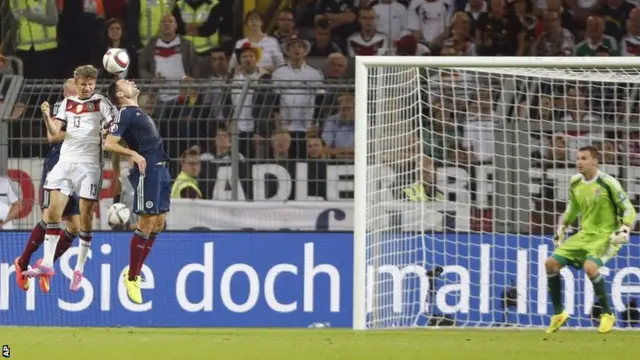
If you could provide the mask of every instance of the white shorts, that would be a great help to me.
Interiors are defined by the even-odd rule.
[[[102,170],[100,166],[96,164],[92,164],[82,163],[78,164],[66,163],[57,163],[49,173],[46,179],[43,188],[49,190],[58,190],[68,196],[75,192],[81,199],[97,200],[101,189],[102,175]]]

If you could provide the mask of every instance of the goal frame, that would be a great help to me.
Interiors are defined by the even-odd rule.
[[[355,61],[355,159],[354,199],[353,280],[352,329],[357,330],[366,330],[366,308],[366,245],[367,228],[366,217],[367,181],[368,103],[367,98],[369,90],[368,81],[368,68],[373,67],[400,67],[477,69],[486,68],[576,68],[592,69],[603,68],[640,68],[640,60],[633,57],[467,57],[445,56],[356,56]]]

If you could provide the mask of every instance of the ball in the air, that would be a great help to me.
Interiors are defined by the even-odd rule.
[[[121,203],[117,203],[110,206],[107,211],[107,219],[110,226],[116,226],[123,225],[128,223],[131,215],[129,208],[125,205]]]
[[[103,59],[103,66],[107,72],[114,74],[118,74],[123,72],[128,68],[130,61],[129,56],[125,49],[115,48],[111,48],[104,54]]]

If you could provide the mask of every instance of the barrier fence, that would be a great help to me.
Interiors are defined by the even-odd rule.
[[[40,326],[261,327],[306,327],[315,322],[328,322],[334,327],[351,327],[353,315],[353,258],[352,235],[348,233],[224,233],[198,232],[162,234],[142,271],[144,302],[138,305],[131,302],[119,282],[120,273],[128,263],[129,249],[126,244],[131,234],[119,232],[101,232],[96,234],[82,289],[74,294],[67,290],[78,249],[73,247],[59,261],[60,269],[52,280],[50,294],[43,294],[34,282],[27,293],[14,286],[12,264],[15,254],[21,250],[27,232],[0,232],[0,321],[3,325]],[[456,320],[448,325],[467,326],[507,326],[514,324],[526,327],[544,325],[553,309],[548,301],[543,261],[551,250],[548,240],[540,236],[477,234],[460,236],[439,234],[438,238],[446,244],[444,252],[427,265],[428,270],[440,265],[443,271],[433,278],[423,268],[420,274],[414,267],[381,263],[377,269],[368,268],[367,277],[379,276],[390,282],[390,292],[380,295],[378,301],[388,300],[393,313],[421,313],[416,325],[433,325],[444,316]],[[609,269],[605,269],[612,308],[619,315],[618,327],[639,326],[624,316],[629,302],[640,290],[636,281],[640,276],[634,260],[640,256],[640,246],[624,248]],[[584,275],[564,271],[566,310],[573,315],[570,326],[588,327],[594,324],[590,315],[594,300],[590,282]],[[468,249],[467,255],[477,260],[472,261],[466,256],[457,256],[460,248]],[[405,299],[424,299],[418,304],[408,306]],[[372,298],[368,297],[367,313],[372,312]],[[630,241],[635,244],[640,240],[635,235]],[[508,296],[516,288],[517,296]]]
[[[558,215],[563,211],[568,179],[575,171],[573,151],[580,145],[593,143],[604,149],[603,169],[620,179],[635,204],[640,203],[640,142],[637,127],[638,91],[628,84],[569,83],[563,80],[533,78],[515,83],[512,79],[489,74],[471,80],[458,77],[449,77],[441,76],[423,87],[422,115],[415,123],[415,130],[398,135],[398,145],[407,150],[407,158],[389,166],[388,172],[420,171],[432,166],[435,176],[431,182],[457,210],[446,216],[434,216],[433,229],[533,233],[551,233]],[[212,79],[176,82],[160,81],[139,81],[141,106],[156,122],[172,160],[171,171],[174,177],[182,170],[195,173],[203,199],[209,200],[196,211],[176,201],[176,208],[185,207],[183,212],[173,211],[172,230],[183,230],[198,227],[234,230],[248,228],[271,230],[289,228],[297,230],[347,229],[353,224],[349,217],[354,188],[353,143],[353,105],[348,95],[353,93],[353,81],[295,82],[274,83],[268,80],[225,81]],[[37,196],[41,175],[42,160],[49,148],[39,110],[41,101],[61,101],[61,80],[32,80],[17,76],[5,76],[0,84],[6,87],[5,100],[0,107],[0,174],[7,174],[18,187],[24,205],[19,219],[13,222],[14,228],[29,229],[38,219]],[[268,215],[268,205],[262,212],[228,202],[257,202],[266,201],[305,218],[293,226]],[[114,195],[112,164],[107,161],[101,197],[104,209]],[[180,160],[181,155],[193,146],[199,146],[199,164]],[[236,218],[212,222],[219,210],[232,207],[236,210]],[[599,119],[573,121],[565,117],[572,113],[604,115]],[[433,160],[431,165],[416,165],[415,158],[421,151]],[[341,226],[332,225],[331,221],[318,225],[318,219],[329,212]],[[241,218],[259,219],[249,226]],[[451,228],[451,218],[457,219],[456,228]],[[125,160],[121,165],[126,171],[128,164]],[[98,90],[103,92],[105,83],[101,83]],[[381,183],[380,187],[398,185]]]

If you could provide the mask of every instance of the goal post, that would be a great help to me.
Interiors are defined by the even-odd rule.
[[[631,125],[640,121],[640,61],[632,57],[438,57],[360,56],[355,58],[356,82],[355,107],[355,183],[353,310],[353,328],[358,330],[434,326],[479,327],[542,327],[548,322],[549,308],[543,260],[554,250],[549,236],[555,221],[564,208],[568,178],[576,172],[572,155],[560,156],[560,141],[566,154],[585,144],[598,144],[607,150],[602,163],[604,170],[619,178],[624,187],[640,179],[640,154],[637,166],[630,154],[635,143],[631,139],[637,136],[640,153],[640,127]],[[635,238],[603,271],[609,283],[613,309],[624,311],[633,292],[640,292],[640,249]],[[594,326],[593,289],[582,273],[564,269],[565,308],[575,316],[569,326],[581,328]],[[633,200],[640,198],[640,189],[627,189]]]

